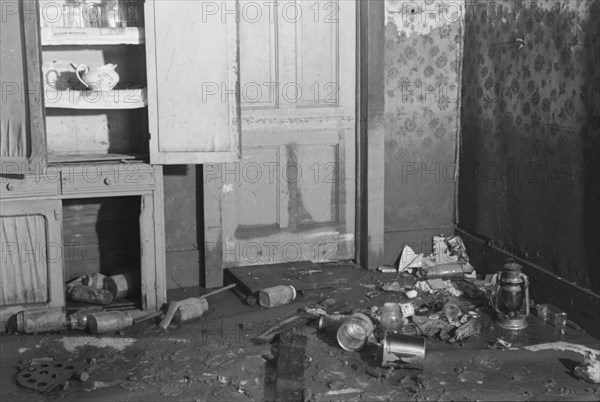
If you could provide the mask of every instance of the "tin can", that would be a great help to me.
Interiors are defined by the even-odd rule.
[[[113,294],[107,290],[94,288],[82,285],[76,285],[69,289],[68,296],[72,301],[90,303],[90,304],[105,305],[112,303],[114,299]]]
[[[55,332],[66,330],[67,326],[66,315],[63,307],[40,307],[23,310],[9,318],[9,327],[16,329],[16,331],[23,333],[32,333]],[[14,328],[11,324],[11,321],[14,322]]]
[[[259,304],[264,307],[273,307],[286,304],[290,302],[296,298],[296,289],[292,286],[284,285],[280,285],[260,290],[259,295]]]
[[[123,274],[115,275],[109,277],[105,279],[104,284],[104,288],[109,291],[114,295],[114,300],[119,299],[135,293],[140,291],[140,274],[137,272],[131,272]]]
[[[91,275],[86,275],[83,279],[83,285],[90,287],[99,289],[103,289],[104,287],[104,282],[106,278],[106,276],[100,273],[95,273]]]
[[[179,302],[179,307],[177,311],[173,317],[173,321],[178,322],[186,321],[200,317],[203,313],[207,311],[209,307],[207,300],[204,298],[200,298],[192,297]]]
[[[343,322],[337,332],[337,337],[338,343],[344,350],[351,351],[357,351],[361,349],[366,345],[369,336],[373,333],[374,327],[370,318],[366,315],[362,313],[354,313]]]
[[[339,329],[342,324],[348,317],[347,315],[335,314],[329,315],[321,316],[319,320],[318,327],[319,331],[323,332],[328,336],[332,337],[336,336]]]
[[[382,367],[401,368],[417,369],[422,370],[425,358],[426,342],[425,338],[393,333],[387,333],[383,341],[382,348],[383,346]]]
[[[103,312],[90,314],[87,319],[88,323],[88,330],[93,334],[100,334],[118,331],[133,324],[133,317],[128,311],[115,311],[111,312]]]
[[[442,278],[440,279],[464,278],[463,264],[459,263],[446,263],[444,264],[438,264],[434,266],[425,268],[426,275],[427,279]]]

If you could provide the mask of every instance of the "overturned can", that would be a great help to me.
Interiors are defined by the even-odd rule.
[[[424,365],[426,344],[425,338],[393,333],[387,333],[383,341],[382,347],[383,347],[382,367],[401,368],[409,368],[422,370]]]
[[[173,322],[181,322],[186,321],[197,318],[203,315],[203,313],[207,311],[209,307],[207,300],[204,298],[200,298],[192,297],[179,302],[179,307],[173,317]]]
[[[106,278],[106,276],[100,273],[95,273],[91,275],[86,275],[83,279],[82,284],[89,287],[99,289],[103,289],[104,287],[104,282]]]
[[[139,293],[140,289],[140,272],[129,272],[129,273],[114,275],[109,277],[104,280],[104,288],[109,291],[113,293],[115,300],[126,297],[128,295]]]
[[[342,324],[348,317],[347,315],[337,314],[327,315],[321,316],[319,320],[318,327],[319,331],[324,332],[328,336],[332,337],[336,336],[339,329]]]
[[[91,313],[87,319],[88,330],[93,334],[100,334],[112,332],[116,332],[133,324],[133,316],[127,311],[114,311],[110,312]]]
[[[363,348],[367,344],[368,338],[372,333],[374,329],[373,323],[369,317],[362,313],[354,313],[343,321],[337,332],[337,339],[339,344],[344,350],[351,351],[357,351]]]

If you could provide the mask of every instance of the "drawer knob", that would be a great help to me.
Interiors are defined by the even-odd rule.
[[[16,188],[15,187],[14,183],[9,183],[6,185],[6,189],[9,191],[12,191]]]
[[[114,183],[114,182],[113,178],[109,177],[106,177],[104,180],[104,184],[106,185],[110,185]]]

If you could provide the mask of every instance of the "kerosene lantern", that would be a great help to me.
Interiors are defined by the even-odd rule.
[[[496,283],[496,288],[490,299],[490,304],[497,314],[496,322],[499,327],[510,330],[518,330],[525,329],[528,324],[526,319],[529,314],[529,284],[528,277],[522,273],[522,266],[514,262],[509,262],[503,266],[503,270],[498,275]]]

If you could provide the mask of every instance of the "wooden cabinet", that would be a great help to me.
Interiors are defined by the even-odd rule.
[[[2,209],[0,213],[0,226],[2,254],[0,268],[0,322],[5,323],[11,315],[29,306],[38,306],[64,307],[64,288],[62,258],[62,246],[61,205],[60,200],[53,200],[38,200],[2,201]]]
[[[139,197],[139,240],[142,296],[141,306],[146,309],[158,309],[166,300],[162,165],[234,161],[240,157],[238,34],[236,18],[201,20],[206,1],[120,1],[128,7],[126,20],[120,13],[120,23],[108,22],[108,13],[96,20],[90,18],[89,9],[81,8],[86,3],[42,1],[12,2],[3,15],[6,20],[2,25],[2,89],[3,99],[0,144],[0,218],[4,227],[11,227],[16,236],[32,226],[40,232],[37,238],[63,246],[60,233],[62,202],[66,200]],[[23,290],[34,297],[16,300],[5,288],[0,304],[1,318],[18,307],[48,303],[64,306],[64,264],[59,260],[37,264],[28,260],[16,265],[2,265],[3,277],[15,278],[20,273],[33,273],[23,283],[37,278],[31,290]],[[120,80],[112,90],[88,89],[76,73],[108,64],[115,64]],[[3,249],[1,258],[7,258],[12,250]],[[42,283],[47,285],[47,293],[41,294]],[[28,210],[17,214],[19,205]]]

